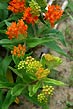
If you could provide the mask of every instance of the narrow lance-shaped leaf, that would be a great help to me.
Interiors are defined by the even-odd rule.
[[[54,29],[53,29],[49,31],[49,36],[56,38],[58,38],[58,40],[60,40],[63,45],[66,46],[65,36],[64,38],[63,33],[58,30]]]
[[[2,108],[3,101],[4,97],[3,91],[1,89],[0,92],[0,108]]]
[[[1,40],[0,41],[0,45],[15,45],[19,43],[24,43],[24,40],[14,39],[15,40],[3,39]]]
[[[63,86],[66,85],[62,82],[54,79],[46,78],[42,80],[44,81],[43,82],[46,84],[50,84],[59,86]]]
[[[6,74],[8,67],[12,60],[11,56],[6,56],[0,64],[0,70],[1,68],[0,74],[1,76],[6,77]]]
[[[28,88],[29,92],[29,96],[32,97],[38,90],[41,86],[41,84],[42,83],[38,82],[34,85],[30,85]]]
[[[46,37],[42,38],[33,38],[29,39],[31,38],[27,39],[26,40],[28,49],[29,48],[30,48],[34,47],[38,45],[45,45],[49,48],[56,51],[57,52],[63,55],[68,57],[68,56],[62,48],[60,47],[59,46],[55,40],[54,38],[50,37]]]
[[[14,96],[19,96],[22,92],[24,89],[24,85],[22,84],[18,84],[14,86],[11,91],[11,95]]]
[[[65,56],[69,57],[65,51],[60,47],[59,46],[56,41],[50,41],[52,42],[48,41],[50,42],[43,44],[45,45],[49,48]]]
[[[16,65],[17,66],[19,64],[20,60],[21,59],[16,56],[12,55],[12,58],[14,62]]]
[[[34,47],[38,45],[41,45],[50,41],[50,42],[54,40],[53,38],[49,38],[45,37],[46,38],[32,38],[26,39],[26,43],[28,48],[30,48]]]
[[[17,75],[21,78],[23,78],[23,77],[22,73],[18,72],[17,69],[14,68],[10,66],[8,68],[10,69]]]
[[[59,32],[61,31],[55,29],[51,29],[45,25],[39,30],[39,36],[44,37],[51,37],[55,38],[56,41],[59,41],[57,40],[61,41],[61,42],[65,47],[66,45],[66,43],[65,38],[62,33],[63,32]]]
[[[6,96],[2,105],[2,108],[0,109],[8,109],[8,107],[11,106],[9,105],[13,103],[11,102],[15,102],[14,101],[16,97],[17,96],[12,96],[11,94],[11,90],[9,90]]]
[[[68,6],[71,10],[72,12],[73,10],[73,1],[71,0],[69,0]]]
[[[5,81],[6,82],[0,81],[0,86],[1,90],[3,88],[8,88],[9,89],[15,85],[12,83],[7,82]]]
[[[27,90],[24,90],[24,95],[28,100],[36,105],[41,106],[41,102],[40,104],[37,99],[37,95],[35,93],[35,95],[31,97],[30,95],[29,97],[29,94]]]

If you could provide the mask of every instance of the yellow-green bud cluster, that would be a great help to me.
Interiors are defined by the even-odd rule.
[[[46,85],[44,86],[43,87],[43,88],[40,94],[39,93],[37,98],[40,103],[44,102],[43,103],[49,102],[48,101],[48,97],[51,95],[53,95],[54,88],[55,87]]]
[[[56,64],[61,64],[62,62],[61,58],[57,57],[54,57],[54,58],[56,62]]]
[[[27,70],[33,72],[37,70],[39,67],[40,69],[40,65],[39,61],[34,60],[34,61],[29,63],[26,68]]]
[[[34,0],[31,0],[30,4],[29,2],[29,6],[30,6],[32,10],[31,13],[35,16],[40,16],[41,9],[37,2],[34,1]]]
[[[53,61],[54,60],[54,56],[53,56],[49,54],[43,54],[43,57],[48,61]]]
[[[25,61],[20,61],[20,63],[18,65],[18,69],[20,69],[24,68]]]
[[[41,66],[42,68],[42,64],[38,61],[37,61],[33,58],[30,56],[26,58],[25,63],[24,61],[25,67],[27,72],[35,73]]]
[[[19,65],[18,63],[18,69],[23,69],[21,68],[26,69],[26,72],[33,73],[37,78],[38,79],[44,78],[47,77],[47,76],[50,72],[50,70],[46,69],[43,68],[42,64],[38,61],[37,61],[33,58],[31,56],[27,57],[26,58],[24,61],[20,61]]]
[[[62,64],[62,62],[61,58],[53,56],[54,55],[47,54],[45,54],[43,55],[46,60],[49,61],[55,61],[60,64],[61,62]]]
[[[48,68],[51,69],[58,66],[58,65],[62,63],[62,62],[61,58],[53,56],[53,55],[48,54],[44,54],[43,56],[45,60],[45,64],[48,65]]]
[[[40,103],[41,103],[44,102],[42,103],[47,103],[48,100],[44,93],[40,93],[40,95],[39,93],[37,98]]]
[[[46,95],[53,95],[54,87],[52,86],[45,85],[47,86],[43,86],[42,93],[44,93]]]

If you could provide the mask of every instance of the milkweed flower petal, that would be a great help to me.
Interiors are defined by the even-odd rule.
[[[25,8],[25,0],[11,0],[9,3],[8,10],[10,10],[14,13],[23,12]]]
[[[29,25],[30,23],[33,24],[38,20],[38,16],[34,16],[31,12],[32,9],[29,7],[25,9],[23,16],[23,20],[25,20]]]
[[[18,21],[17,25],[16,22],[12,22],[11,24],[7,29],[6,34],[7,34],[9,39],[15,38],[19,38],[18,37],[20,34],[25,35],[25,39],[27,36],[27,31],[28,27],[25,23],[24,25],[24,21],[22,19],[18,20]]]
[[[27,25],[25,25],[22,19],[18,21],[17,25],[19,32],[19,34],[26,34],[27,32],[27,27],[28,29]]]
[[[7,29],[6,34],[7,34],[9,39],[16,38],[18,37],[18,30],[16,22],[12,22],[11,24]]]
[[[13,51],[12,49],[11,54],[19,57],[24,56],[24,55],[26,51],[26,46],[24,45],[19,44],[18,47],[14,46]]]
[[[52,27],[53,27],[55,22],[60,19],[63,13],[63,11],[60,6],[56,5],[49,5],[48,8],[47,13],[46,11],[44,18],[46,19],[44,20],[49,20]]]

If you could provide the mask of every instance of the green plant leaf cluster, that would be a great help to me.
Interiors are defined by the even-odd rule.
[[[28,72],[27,72],[25,68],[18,70],[18,66],[19,62],[24,60],[33,53],[34,53],[33,48],[37,47],[41,45],[46,46],[48,49],[53,50],[63,55],[68,57],[67,53],[60,47],[60,43],[64,46],[66,46],[66,42],[62,32],[58,31],[60,30],[54,29],[52,28],[49,21],[45,21],[43,14],[43,13],[47,11],[45,9],[47,5],[47,4],[45,0],[35,0],[35,2],[37,2],[41,9],[41,12],[39,17],[38,18],[39,20],[34,25],[26,23],[24,20],[24,23],[28,25],[27,38],[25,39],[21,39],[22,35],[20,35],[20,38],[10,40],[6,34],[7,28],[12,24],[10,23],[15,22],[17,23],[19,19],[22,19],[23,15],[23,13],[13,13],[9,10],[7,8],[9,4],[10,0],[0,0],[0,48],[7,50],[6,51],[4,55],[2,52],[4,51],[0,51],[2,54],[2,55],[0,54],[0,109],[8,109],[10,105],[14,102],[15,102],[17,96],[23,95],[30,101],[37,105],[42,106],[43,106],[44,109],[47,109],[47,105],[39,102],[37,99],[37,95],[41,92],[43,86],[46,85],[58,86],[62,86],[66,85],[62,82],[51,78],[48,78],[48,76],[42,79],[37,79],[32,73]],[[19,58],[17,56],[11,55],[11,50],[13,50],[14,46],[18,46],[18,44],[25,44],[27,50],[24,56]],[[38,60],[42,65],[44,70],[45,69],[47,68],[49,71],[50,69],[46,63],[48,63],[42,59],[43,60],[39,59]],[[26,5],[28,8],[30,0],[26,0]],[[70,8],[72,11],[72,6]],[[38,56],[34,57],[37,58],[37,57]],[[53,69],[52,67],[51,70]],[[43,64],[44,62],[45,64]],[[48,100],[49,102],[49,99]]]

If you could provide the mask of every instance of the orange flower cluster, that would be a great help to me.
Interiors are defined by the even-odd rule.
[[[24,56],[24,55],[26,51],[26,48],[23,44],[23,47],[20,43],[17,48],[15,45],[13,51],[11,51],[11,55],[12,54],[19,57]]]
[[[41,68],[39,68],[37,72],[35,74],[38,79],[44,78],[48,76],[47,75],[51,72],[47,69]]]
[[[27,25],[25,25],[22,19],[20,20],[18,20],[17,27],[20,35],[21,34],[26,34],[27,32],[27,27],[28,29]]]
[[[16,22],[12,22],[11,24],[7,29],[6,35],[7,34],[9,39],[16,38],[18,38],[18,35],[21,34],[26,34],[27,32],[27,27],[28,29],[27,25],[25,25],[22,19],[21,20],[20,19],[16,25]]]
[[[45,19],[50,21],[52,27],[53,27],[55,22],[59,19],[60,19],[61,15],[62,17],[63,11],[60,6],[56,5],[57,6],[53,5],[50,5],[52,6],[48,6],[48,10],[45,14]]]
[[[16,38],[18,37],[18,30],[16,22],[12,22],[11,24],[7,29],[6,34],[7,34],[9,39]]]
[[[25,8],[25,0],[11,0],[9,3],[8,9],[12,11],[14,13],[23,12]]]
[[[27,23],[31,24],[30,23],[34,24],[38,19],[38,16],[36,16],[32,15],[31,10],[33,10],[29,7],[27,8],[26,8],[24,13],[23,16],[23,21],[24,19]]]

